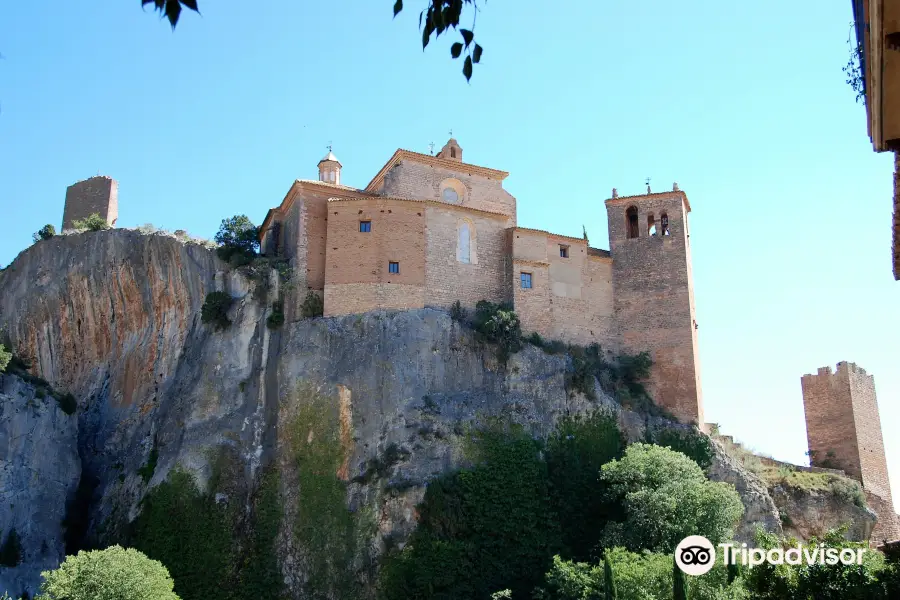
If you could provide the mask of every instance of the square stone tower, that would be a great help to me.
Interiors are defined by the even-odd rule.
[[[73,221],[83,219],[95,213],[106,219],[111,226],[115,225],[118,215],[118,204],[117,200],[118,184],[114,179],[106,176],[96,176],[76,183],[68,187],[66,193],[62,230],[73,229]]]
[[[621,344],[620,350],[627,353],[650,352],[653,362],[648,390],[655,402],[668,410],[683,422],[705,426],[703,413],[689,239],[688,214],[691,210],[687,197],[675,184],[670,192],[650,193],[649,186],[647,195],[619,197],[614,189],[612,198],[606,200],[612,270],[614,309],[614,326]]]
[[[841,469],[849,476],[861,482],[865,490],[891,503],[891,492],[873,376],[853,363],[839,362],[835,373],[830,367],[819,368],[817,374],[803,375],[801,379],[810,462],[814,466]]]

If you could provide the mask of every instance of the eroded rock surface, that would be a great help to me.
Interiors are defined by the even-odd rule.
[[[74,394],[79,406],[76,416],[61,418],[47,405],[40,457],[6,463],[12,494],[34,481],[59,481],[60,491],[33,496],[34,510],[54,515],[45,527],[60,523],[61,499],[79,479],[79,461],[90,502],[85,514],[93,540],[113,539],[139,512],[139,500],[177,466],[191,473],[205,487],[212,471],[212,457],[223,448],[238,459],[237,475],[242,483],[216,499],[246,505],[263,466],[275,463],[281,472],[280,494],[285,508],[278,543],[280,569],[295,598],[302,598],[314,555],[289,531],[299,517],[297,452],[323,441],[339,446],[342,457],[333,472],[348,484],[347,506],[366,521],[369,533],[354,559],[354,576],[371,584],[372,561],[387,545],[402,544],[417,522],[416,507],[430,478],[465,464],[464,440],[467,428],[497,417],[522,424],[536,436],[546,436],[560,417],[602,406],[618,411],[620,425],[630,440],[642,439],[644,428],[673,425],[625,411],[598,389],[597,402],[565,390],[566,358],[529,346],[501,367],[492,348],[479,344],[473,333],[440,311],[430,309],[296,321],[271,330],[265,323],[279,284],[273,272],[269,296],[252,294],[255,283],[227,268],[210,250],[166,236],[118,230],[59,237],[36,244],[0,274],[0,327],[7,343],[56,389]],[[747,507],[739,538],[747,541],[758,523],[770,531],[782,531],[778,511],[763,485],[718,449],[710,476],[734,484]],[[207,293],[222,289],[235,298],[230,327],[220,332],[200,322],[200,310]],[[0,441],[28,426],[21,416],[0,421]],[[30,577],[61,557],[58,544],[50,560],[22,565]],[[26,402],[10,396],[10,407]],[[289,287],[287,305],[296,304]]]
[[[77,449],[77,419],[65,413],[51,396],[36,397],[35,388],[17,377],[0,374],[0,539],[6,541],[13,530],[21,542],[21,564],[15,567],[0,567],[0,594],[7,590],[17,596],[26,590],[33,594],[39,584],[41,570],[56,568],[65,555],[65,545],[61,524],[66,514],[67,502],[73,498],[80,476],[81,469]]]

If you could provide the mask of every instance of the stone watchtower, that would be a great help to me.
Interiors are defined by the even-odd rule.
[[[62,230],[73,229],[73,221],[83,219],[95,213],[106,219],[111,226],[115,225],[118,215],[118,204],[117,200],[118,184],[114,179],[106,176],[95,176],[83,181],[78,182],[68,187],[66,193]]]
[[[691,209],[686,195],[675,184],[670,192],[650,193],[649,186],[647,195],[618,197],[613,190],[613,197],[606,201],[612,269],[614,324],[622,351],[627,353],[650,352],[654,364],[647,389],[656,403],[670,411],[681,421],[704,426],[691,265],[688,214]]]
[[[870,506],[878,515],[879,519],[873,538],[896,539],[900,534],[893,505],[873,376],[853,363],[839,362],[834,373],[830,367],[819,368],[817,374],[802,375],[801,381],[811,465],[842,470],[849,476],[862,483]]]

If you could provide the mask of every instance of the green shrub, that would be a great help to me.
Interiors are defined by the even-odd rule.
[[[16,567],[22,562],[22,548],[20,538],[15,528],[11,528],[4,542],[0,547],[0,565],[8,567]]]
[[[324,309],[324,305],[322,297],[313,291],[308,291],[301,306],[301,313],[304,318],[313,318],[323,316]]]
[[[152,478],[156,468],[159,454],[158,449],[158,443],[155,437],[147,461],[143,466],[138,469],[138,473],[146,484],[152,479]]]
[[[283,300],[279,299],[272,304],[272,311],[267,319],[267,327],[271,329],[276,329],[281,327],[285,320],[283,309]]]
[[[649,442],[685,454],[705,470],[711,466],[715,454],[712,443],[709,437],[695,430],[680,430],[667,428],[655,431],[648,431]]]
[[[519,318],[510,305],[506,304],[496,304],[482,300],[476,304],[476,310],[473,322],[474,328],[480,340],[496,344],[498,353],[498,359],[505,364],[510,355],[522,349],[522,336]]]
[[[94,213],[83,219],[77,220],[73,220],[72,224],[74,229],[92,231],[99,231],[111,229],[111,226],[104,217],[97,213]]]
[[[220,228],[214,238],[218,246],[217,253],[221,259],[226,261],[235,267],[243,266],[249,264],[256,255],[259,247],[259,229],[249,219],[246,215],[238,215],[221,221]]]
[[[12,353],[5,348],[1,343],[0,345],[0,372],[5,372],[11,361],[13,357]]]
[[[56,231],[54,225],[48,224],[33,234],[33,241],[36,243],[43,240],[48,240],[56,235]]]
[[[867,543],[852,542],[845,539],[846,526],[828,532],[820,539],[813,537],[801,546],[811,552],[822,543],[829,548],[866,549],[861,565],[826,564],[776,565],[765,563],[748,570],[745,583],[754,599],[809,598],[820,600],[890,600],[890,585],[883,576],[890,576],[890,567],[886,565],[883,555],[870,549]],[[755,546],[764,549],[797,547],[798,543],[796,539],[780,537],[758,529]]]
[[[65,414],[70,415],[74,414],[77,409],[77,400],[70,392],[56,397],[57,402],[60,408]]]
[[[603,464],[621,457],[626,447],[626,441],[618,426],[615,415],[607,412],[598,411],[588,416],[565,417],[558,422],[556,430],[548,437],[545,452],[550,484],[550,495],[559,523],[565,555],[577,561],[593,560],[600,556],[595,547],[601,536],[608,520],[624,518],[619,504],[607,502],[607,486],[597,477]]]
[[[453,320],[459,322],[465,322],[467,317],[465,309],[462,306],[460,301],[456,300],[451,306],[450,311],[450,315]]]
[[[215,291],[207,294],[205,301],[201,309],[201,321],[206,324],[213,324],[217,329],[222,330],[230,326],[232,323],[227,314],[234,301],[232,297],[227,293],[223,291]]]
[[[532,332],[532,333],[525,337],[524,341],[535,346],[539,348],[543,348],[545,344],[545,341],[540,334],[536,332]]]
[[[70,556],[55,570],[42,573],[43,581],[39,598],[50,600],[180,600],[173,590],[173,581],[165,566],[134,549],[125,549],[119,546],[113,546],[103,550],[80,552],[74,556]]]
[[[714,545],[731,538],[736,524],[744,510],[740,497],[731,484],[708,481],[700,467],[682,453],[658,446],[636,443],[627,448],[622,459],[609,462],[601,468],[601,480],[609,486],[610,495],[623,504],[625,519],[620,522],[608,523],[603,538],[603,547],[623,546],[634,551],[645,549],[671,554],[678,542],[689,535],[702,535],[711,541]]]

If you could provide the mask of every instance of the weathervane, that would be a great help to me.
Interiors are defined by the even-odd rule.
[[[651,179],[652,178],[648,177],[646,178],[647,192],[648,194],[651,193],[650,183]]]
[[[452,129],[452,128],[449,130],[449,134],[452,139],[453,134]]]
[[[432,142],[429,145],[430,153],[431,155],[435,154],[433,152],[435,144],[436,143]]]
[[[326,148],[330,151],[328,152],[331,153],[333,148],[333,145],[331,140]]]

